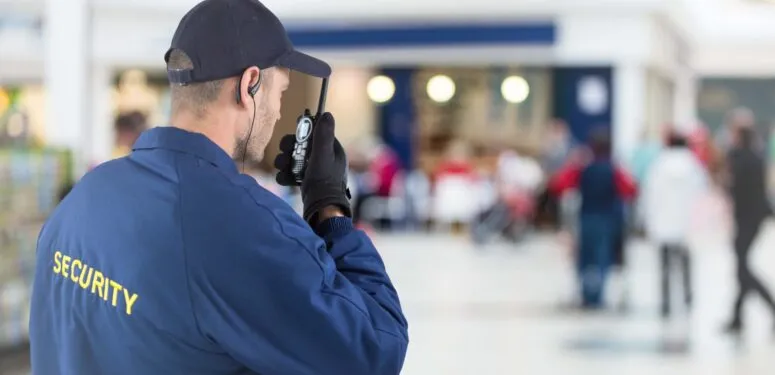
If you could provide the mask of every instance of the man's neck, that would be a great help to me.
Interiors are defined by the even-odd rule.
[[[198,117],[191,113],[186,111],[181,111],[180,113],[173,115],[170,122],[171,126],[192,132],[203,134],[205,136],[225,151],[229,155],[233,154],[235,146],[235,142],[234,138],[231,134],[229,125],[218,116],[214,116],[208,113],[205,117]]]

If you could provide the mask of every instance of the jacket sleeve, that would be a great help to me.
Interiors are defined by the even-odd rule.
[[[559,196],[567,191],[578,187],[579,182],[581,175],[581,168],[578,164],[571,163],[562,168],[553,176],[551,178],[549,182],[549,189],[552,194]]]
[[[372,243],[364,233],[355,229],[348,218],[330,219],[319,229],[325,240],[313,232],[306,223],[291,210],[281,211],[258,207],[254,214],[243,222],[228,224],[244,230],[240,239],[226,241],[223,247],[191,271],[192,296],[196,319],[201,333],[219,345],[224,351],[251,370],[261,374],[378,375],[400,374],[408,344],[407,322],[402,312],[397,294],[387,274],[382,260]]]
[[[637,192],[637,186],[633,178],[625,171],[621,167],[616,167],[614,171],[614,179],[617,191],[621,198],[628,200],[633,200]]]

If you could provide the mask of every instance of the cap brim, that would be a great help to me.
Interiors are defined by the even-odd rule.
[[[316,58],[295,50],[294,50],[282,57],[277,63],[277,65],[288,68],[292,70],[320,78],[328,78],[331,74],[331,67],[323,61]]]

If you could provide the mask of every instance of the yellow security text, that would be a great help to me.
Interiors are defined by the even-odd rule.
[[[121,310],[131,317],[133,309],[139,298],[138,293],[132,293],[128,288],[117,281],[109,278],[101,271],[89,265],[83,260],[64,254],[60,251],[55,251],[53,258],[54,262],[53,273],[73,283],[84,291],[95,295],[107,302],[107,305]]]

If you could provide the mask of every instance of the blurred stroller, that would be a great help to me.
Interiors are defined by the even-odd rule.
[[[489,242],[498,236],[512,243],[517,243],[523,240],[532,228],[532,224],[536,209],[534,198],[535,192],[544,179],[543,173],[537,162],[529,158],[522,157],[514,151],[506,150],[499,157],[494,186],[490,186],[490,194],[492,198],[486,208],[479,213],[471,225],[471,232],[473,243],[481,245]]]
[[[530,230],[535,209],[532,195],[525,192],[514,192],[508,196],[497,200],[494,205],[480,214],[472,223],[471,228],[471,233],[474,243],[481,245],[489,242],[499,236],[512,243],[517,243],[521,241]]]

